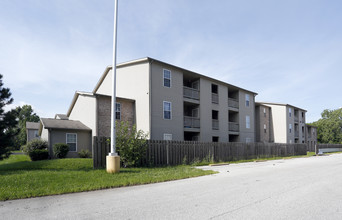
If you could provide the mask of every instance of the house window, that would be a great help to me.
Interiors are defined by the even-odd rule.
[[[217,136],[213,136],[212,138],[212,142],[219,142],[219,137]]]
[[[265,123],[264,126],[264,133],[267,133],[267,128]]]
[[[171,120],[172,116],[172,109],[171,102],[165,101],[163,103],[163,117],[164,119],[168,119]]]
[[[292,131],[292,124],[289,124],[289,133],[293,132]]]
[[[218,85],[212,84],[211,83],[212,98],[212,103],[218,104],[219,103],[218,92]]]
[[[247,137],[246,139],[246,143],[251,143],[252,141],[250,140],[252,139]]]
[[[250,127],[250,116],[247,115],[246,118],[246,128],[249,129]]]
[[[266,117],[266,108],[263,108],[264,117]]]
[[[38,130],[34,130],[34,137],[37,137],[35,138],[39,137],[38,132]]]
[[[115,115],[115,119],[120,120],[121,120],[121,104],[120,103],[116,103]]]
[[[246,107],[249,107],[250,103],[250,95],[249,94],[245,94],[245,103]]]
[[[166,69],[163,69],[163,83],[165,87],[169,87],[170,89],[171,85],[171,71]]]
[[[292,115],[292,110],[293,109],[289,108],[289,117],[293,116]]]
[[[76,152],[77,150],[77,134],[75,133],[67,133],[66,136],[66,143],[69,147],[69,151],[72,152]]]
[[[163,137],[164,135],[163,139],[169,141],[173,140],[172,139],[172,134],[168,134],[164,133]]]

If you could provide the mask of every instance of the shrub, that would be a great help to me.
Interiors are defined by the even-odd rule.
[[[134,167],[141,166],[142,160],[146,157],[147,141],[146,142],[147,135],[141,130],[137,130],[135,125],[132,126],[127,122],[122,121],[121,123],[117,123],[116,130],[116,149],[119,155],[120,155],[120,159],[124,167]],[[110,140],[107,141],[110,143]]]
[[[48,150],[43,149],[43,150],[40,149],[36,149],[29,152],[29,157],[30,157],[32,161],[43,160],[44,160],[48,159],[49,155]]]
[[[69,146],[67,144],[61,143],[57,143],[53,145],[53,153],[55,157],[60,158],[65,158],[67,154],[69,151]]]
[[[92,156],[91,152],[88,150],[81,150],[78,154],[80,158],[91,158]]]
[[[47,150],[48,145],[47,141],[39,139],[35,139],[31,140],[31,141],[26,144],[28,145],[23,146],[22,150],[27,154],[28,154],[33,151],[36,150]]]

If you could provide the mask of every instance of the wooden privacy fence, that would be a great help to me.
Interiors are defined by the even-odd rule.
[[[215,162],[225,162],[229,161],[253,159],[262,158],[279,157],[299,155],[306,155],[307,148],[306,144],[289,144],[267,143],[225,143],[180,141],[169,141],[149,140],[147,145],[146,158],[141,162],[145,165],[155,166],[172,165],[178,165],[186,163],[192,163],[196,161],[203,161],[203,160]],[[110,144],[106,141],[110,138],[104,137],[94,137],[93,152],[93,163],[95,168],[105,167],[106,163],[106,157],[110,150]]]

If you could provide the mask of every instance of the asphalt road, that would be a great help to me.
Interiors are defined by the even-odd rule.
[[[335,155],[295,159],[237,164],[215,167],[202,167],[206,169],[213,169],[220,172],[214,175],[162,183],[105,190],[46,197],[0,202],[0,219],[342,219],[342,154],[333,154]]]

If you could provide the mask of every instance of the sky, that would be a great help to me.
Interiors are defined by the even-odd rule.
[[[154,58],[258,93],[255,101],[268,102],[287,103],[307,110],[307,122],[317,121],[323,109],[336,109],[342,107],[342,94],[341,90],[342,74],[342,1],[338,0],[219,0],[119,0],[117,63],[148,57]],[[114,0],[0,0],[0,72],[3,76],[4,87],[10,88],[15,102],[6,109],[29,103],[40,117],[53,117],[57,113],[66,113],[69,107],[75,91],[92,91],[106,67],[112,64]]]

